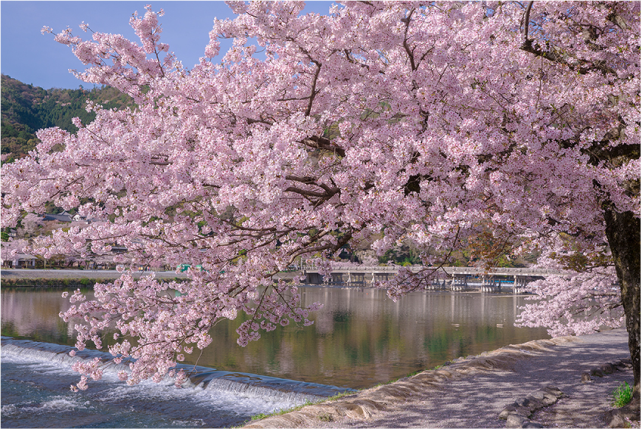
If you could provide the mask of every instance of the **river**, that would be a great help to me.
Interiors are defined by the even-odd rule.
[[[148,383],[139,386],[129,387],[117,381],[114,373],[107,374],[103,381],[91,384],[89,390],[75,394],[69,391],[69,385],[78,381],[78,375],[70,371],[70,361],[51,359],[75,343],[71,328],[57,316],[70,305],[61,296],[62,289],[2,288],[2,426],[7,427],[123,427],[189,427],[238,425],[254,414],[271,412],[344,390],[364,388],[399,378],[416,371],[433,367],[461,356],[474,355],[510,344],[548,337],[544,329],[514,328],[513,323],[524,297],[505,294],[434,292],[415,292],[393,303],[382,290],[363,288],[302,287],[301,292],[303,305],[321,301],[325,306],[310,317],[315,324],[305,328],[293,325],[264,334],[260,340],[242,348],[236,345],[236,329],[244,318],[219,323],[211,332],[214,341],[198,360],[199,370],[215,381],[177,390],[168,385]],[[249,384],[228,383],[223,386],[218,380],[254,380]]]

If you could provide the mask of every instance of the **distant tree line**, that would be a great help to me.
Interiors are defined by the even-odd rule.
[[[26,84],[3,74],[1,78],[1,132],[2,154],[11,153],[11,158],[19,158],[25,156],[28,151],[33,150],[38,142],[35,132],[40,129],[57,126],[70,132],[76,132],[77,128],[72,124],[72,118],[79,117],[83,123],[89,123],[95,118],[95,114],[87,112],[85,108],[87,100],[91,100],[109,109],[114,108],[118,109],[133,105],[132,100],[126,95],[114,88],[103,86],[88,90],[81,87],[77,89],[61,89],[55,88],[47,90],[30,84]]]

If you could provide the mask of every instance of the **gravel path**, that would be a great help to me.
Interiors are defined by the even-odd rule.
[[[550,427],[606,427],[604,412],[611,410],[612,391],[625,380],[632,386],[633,378],[631,367],[600,377],[593,376],[591,382],[581,383],[582,374],[602,365],[628,358],[627,334],[622,328],[593,335],[534,341],[516,346],[510,346],[469,359],[460,360],[440,370],[424,372],[413,377],[361,392],[332,402],[304,407],[298,411],[250,423],[247,427],[425,427],[505,427],[506,421],[498,418],[499,413],[508,405],[550,385],[562,390],[563,395],[557,403],[534,413],[529,419]]]

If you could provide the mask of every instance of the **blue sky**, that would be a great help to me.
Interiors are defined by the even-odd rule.
[[[119,33],[133,40],[138,40],[127,22],[134,11],[144,15],[146,4],[151,4],[154,11],[165,10],[165,16],[160,18],[163,30],[161,41],[167,43],[185,67],[191,68],[203,54],[214,19],[234,18],[230,9],[223,1],[146,1],[0,1],[1,34],[0,63],[1,72],[25,83],[46,88],[76,88],[89,85],[75,78],[68,70],[72,69],[83,70],[83,65],[71,52],[70,48],[55,42],[51,34],[41,35],[42,26],[50,26],[56,33],[69,26],[75,34],[88,39],[90,33],[85,33],[77,26],[84,21],[96,32]],[[305,11],[327,14],[332,3],[328,1],[307,2]]]

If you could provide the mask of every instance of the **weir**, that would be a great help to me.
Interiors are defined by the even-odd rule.
[[[248,396],[254,396],[297,405],[308,401],[315,402],[341,393],[356,391],[353,389],[253,374],[225,371],[199,366],[178,364],[175,369],[182,369],[188,373],[188,380],[182,387],[187,388],[223,391]],[[114,363],[114,358],[110,353],[92,350],[77,351],[75,356],[69,356],[69,352],[75,348],[62,345],[25,340],[19,340],[3,336],[1,339],[3,356],[21,357],[26,360],[44,362],[58,362],[70,368],[75,362],[92,360],[97,357],[102,361],[100,366],[104,373],[116,373],[120,371],[130,371],[128,364],[135,360],[129,357],[119,364]],[[173,384],[173,379],[167,376],[163,381],[164,384]]]

